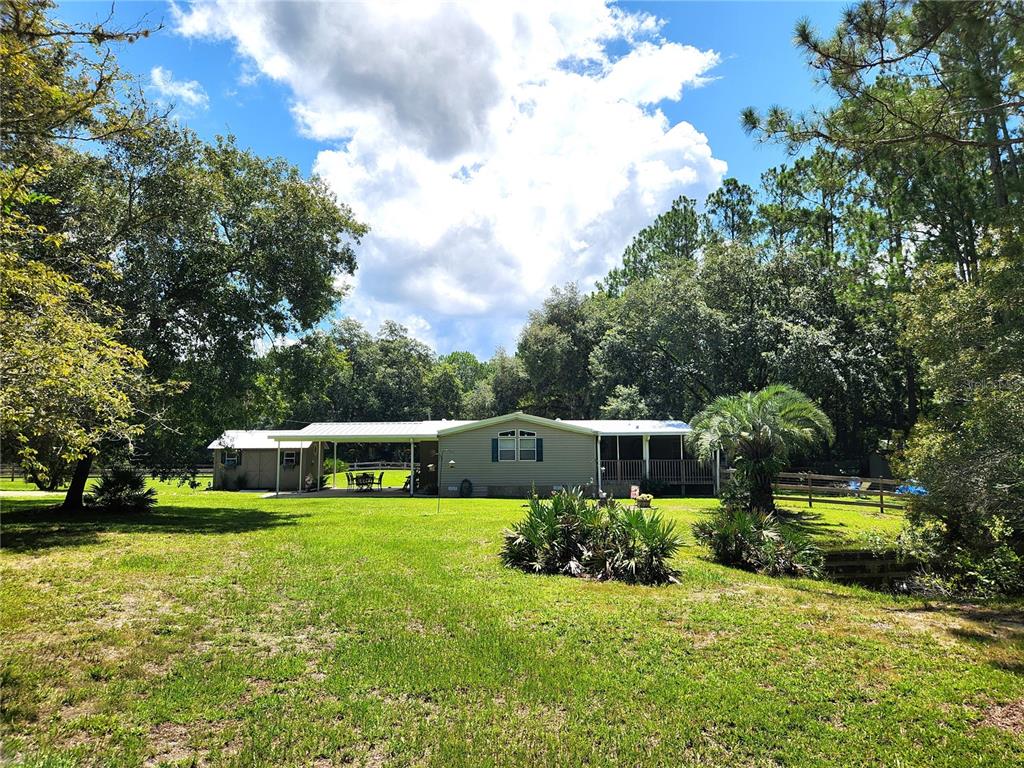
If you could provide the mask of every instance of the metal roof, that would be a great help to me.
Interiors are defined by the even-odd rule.
[[[634,420],[599,419],[595,420],[565,420],[564,423],[586,428],[602,435],[672,435],[685,434],[691,431],[690,426],[685,422],[673,420],[654,420],[650,419]]]
[[[497,425],[513,419],[519,419],[538,424],[547,424],[556,428],[560,425],[568,431],[605,435],[678,435],[690,432],[690,426],[682,421],[664,420],[553,420],[517,412],[483,420],[441,420],[378,422],[328,422],[314,423],[296,432],[282,430],[273,432],[274,438],[285,444],[305,440],[348,442],[403,442],[412,440],[437,439],[439,435],[453,434],[468,429]]]
[[[520,420],[530,424],[550,426],[554,428],[561,428],[567,431],[575,432],[592,433],[592,429],[567,421],[550,419],[525,413],[521,411],[511,413],[476,421],[462,422],[446,422],[447,426],[441,429],[439,435],[455,434],[466,430],[482,428],[492,425],[496,426],[514,420]]]
[[[425,421],[379,422],[335,422],[313,423],[298,432],[283,432],[278,436],[282,442],[305,439],[329,440],[341,442],[401,442],[416,439],[436,439],[439,430],[448,427],[462,426],[474,422],[461,420],[429,420]]]
[[[208,449],[231,449],[246,450],[261,449],[276,450],[278,444],[274,437],[290,433],[285,430],[226,430],[220,437],[209,444]],[[313,444],[309,441],[295,445],[294,447],[308,448]]]

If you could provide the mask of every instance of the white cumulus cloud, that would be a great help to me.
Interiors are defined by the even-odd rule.
[[[587,288],[617,262],[633,234],[682,194],[700,198],[718,185],[727,167],[714,156],[705,136],[688,122],[671,123],[657,106],[709,81],[718,53],[662,39],[659,19],[590,0],[552,4],[307,3],[219,2],[175,8],[178,31],[187,36],[233,41],[246,65],[289,87],[298,131],[326,143],[313,166],[373,229],[360,250],[360,269],[345,310],[372,325],[387,317],[404,323],[442,351],[463,346],[488,355],[497,343],[511,347],[528,311],[537,306],[553,285],[576,280]]]
[[[149,88],[155,92],[160,103],[167,105],[184,105],[188,107],[202,109],[207,108],[209,102],[204,87],[196,80],[175,80],[172,71],[161,66],[151,68]]]

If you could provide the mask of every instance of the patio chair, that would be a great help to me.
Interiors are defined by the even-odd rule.
[[[376,487],[380,490],[384,489],[383,488],[384,471],[380,471],[377,477],[376,482]]]
[[[350,490],[356,486],[353,474],[350,470],[345,473],[346,477],[347,488]]]

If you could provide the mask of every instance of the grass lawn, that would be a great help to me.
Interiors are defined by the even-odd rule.
[[[140,517],[65,518],[41,508],[54,500],[5,497],[0,575],[5,762],[33,766],[235,765],[239,766],[432,765],[1007,766],[1020,763],[1024,738],[1009,727],[1024,696],[1024,603],[944,607],[823,582],[769,579],[710,564],[691,540],[688,524],[714,502],[688,499],[659,503],[679,524],[689,543],[678,559],[682,584],[651,588],[528,575],[502,568],[496,557],[502,528],[522,514],[517,501],[444,499],[437,514],[434,499],[263,497],[161,485],[158,512]],[[867,529],[895,532],[900,520],[856,508],[820,509],[812,529],[821,540],[854,539]]]

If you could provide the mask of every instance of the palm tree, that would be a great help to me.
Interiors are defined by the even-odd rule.
[[[699,459],[710,460],[721,450],[735,463],[736,472],[735,479],[750,495],[750,508],[765,513],[774,511],[772,482],[787,462],[792,451],[812,448],[823,440],[831,443],[834,437],[833,425],[823,411],[803,393],[787,385],[775,384],[758,391],[718,397],[693,418],[690,442]]]

